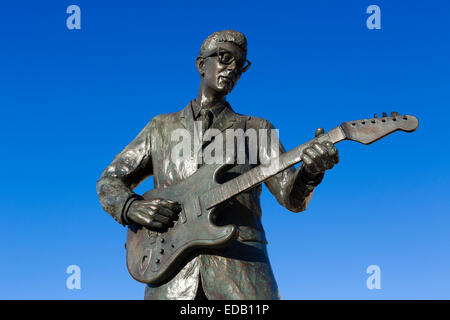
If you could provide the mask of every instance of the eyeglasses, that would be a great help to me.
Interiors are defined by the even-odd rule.
[[[202,57],[205,58],[210,57],[217,56],[220,63],[225,65],[229,65],[233,63],[233,61],[236,61],[236,65],[239,71],[242,72],[246,72],[252,63],[249,60],[245,59],[237,59],[228,51],[222,48],[218,47],[218,48],[209,53]]]

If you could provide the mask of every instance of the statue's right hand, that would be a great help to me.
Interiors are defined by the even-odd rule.
[[[126,214],[127,219],[132,221],[140,225],[157,229],[165,229],[178,219],[178,214],[181,210],[181,205],[177,202],[169,200],[158,199],[144,200],[137,200],[132,203]]]

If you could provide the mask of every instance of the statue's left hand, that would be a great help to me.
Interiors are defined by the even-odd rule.
[[[303,161],[302,165],[304,169],[305,178],[309,180],[315,180],[316,178],[327,170],[332,169],[339,161],[339,156],[338,151],[332,142],[327,141],[320,143],[315,143],[310,147],[306,148],[301,156],[302,161]],[[315,133],[315,137],[321,136],[324,132],[324,128],[318,128]]]

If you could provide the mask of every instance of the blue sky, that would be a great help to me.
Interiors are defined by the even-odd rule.
[[[282,297],[286,299],[450,299],[449,206],[448,133],[450,78],[450,3],[446,1],[256,1],[124,1],[34,1],[4,2],[0,7],[0,108],[1,161],[0,299],[142,299],[144,287],[129,276],[126,269],[124,244],[126,231],[101,209],[94,186],[102,171],[154,115],[181,110],[196,95],[199,81],[194,62],[201,42],[214,31],[232,28],[245,33],[248,40],[248,58],[253,64],[228,99],[236,112],[270,119],[279,130],[285,149],[290,149],[312,138],[318,125],[330,130],[344,121],[370,117],[375,113],[396,111],[417,116],[421,122],[418,131],[411,134],[397,133],[369,147],[350,142],[338,144],[342,162],[326,175],[306,212],[295,214],[281,207],[265,188],[262,195],[263,221],[269,243],[269,254]],[[67,30],[65,9],[71,4],[79,5],[82,13],[81,30]],[[373,3],[381,8],[381,30],[367,30],[365,9]],[[81,290],[66,289],[66,267],[74,264],[81,267]],[[381,269],[381,290],[367,290],[366,267],[377,264]],[[136,191],[143,192],[153,185],[147,180]]]

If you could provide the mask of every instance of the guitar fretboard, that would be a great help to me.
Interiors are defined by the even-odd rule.
[[[303,150],[312,145],[313,143],[318,142],[330,141],[335,144],[346,139],[345,133],[340,125],[324,134],[305,143],[289,151],[282,154],[277,158],[272,159],[268,165],[260,165],[231,180],[226,182],[204,194],[201,200],[208,199],[206,203],[203,203],[207,209],[209,209],[229,199],[238,194],[254,187],[284,170],[300,162]]]

